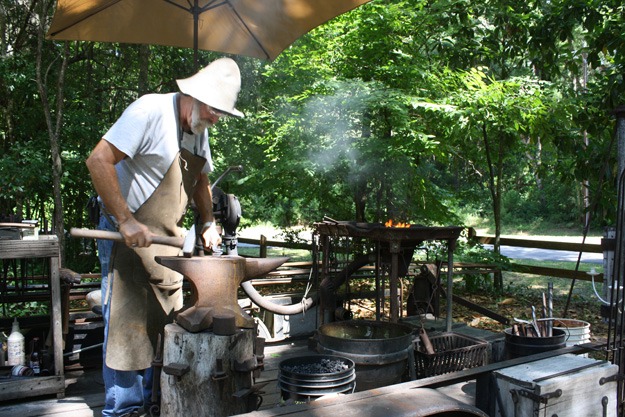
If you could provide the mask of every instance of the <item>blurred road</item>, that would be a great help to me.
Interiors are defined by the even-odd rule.
[[[527,248],[507,246],[501,246],[501,254],[513,259],[549,260],[556,261],[569,261],[576,262],[579,256],[579,252],[541,249]],[[581,262],[590,263],[596,263],[601,264],[603,261],[603,254],[597,253],[583,253],[582,255]],[[484,245],[484,247],[492,250],[493,245]]]

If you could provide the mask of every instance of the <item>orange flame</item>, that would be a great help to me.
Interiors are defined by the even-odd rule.
[[[405,228],[409,228],[412,226],[408,223],[400,222],[395,222],[391,219],[390,219],[386,222],[385,223],[385,227]]]

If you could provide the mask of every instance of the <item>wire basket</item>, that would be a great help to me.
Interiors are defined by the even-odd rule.
[[[427,354],[422,347],[419,339],[415,339],[415,365],[417,378],[423,378],[467,369],[483,365],[486,360],[489,343],[483,340],[451,332],[447,332],[429,337],[435,352],[434,354]]]

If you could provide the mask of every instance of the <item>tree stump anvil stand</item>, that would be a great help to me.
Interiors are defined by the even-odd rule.
[[[257,409],[258,399],[252,373],[262,365],[254,354],[255,338],[254,329],[238,329],[234,335],[217,335],[208,331],[191,333],[174,323],[165,327],[163,359],[163,371],[161,375],[161,416],[166,417],[191,416],[222,417],[249,412]]]
[[[164,330],[163,365],[160,381],[161,387],[161,415],[165,417],[192,416],[217,417],[233,415],[255,410],[259,403],[258,391],[260,386],[254,386],[254,374],[262,369],[263,339],[258,339],[253,319],[238,306],[237,290],[243,281],[261,276],[283,264],[288,258],[249,259],[236,256],[209,256],[189,258],[179,257],[158,257],[154,259],[160,264],[183,274],[191,283],[193,305],[187,306],[177,316],[176,323],[167,325]]]

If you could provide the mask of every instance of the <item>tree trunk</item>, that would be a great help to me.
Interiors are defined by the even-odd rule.
[[[53,229],[59,241],[61,264],[64,265],[64,223],[61,180],[63,171],[62,167],[60,135],[64,105],[63,103],[64,79],[69,57],[69,44],[65,42],[62,59],[59,70],[57,82],[55,117],[53,121],[52,107],[48,92],[48,70],[43,71],[43,44],[48,20],[52,9],[53,1],[42,1],[39,18],[36,71],[36,78],[49,137],[52,166],[53,196],[54,207],[53,222]]]
[[[359,222],[366,222],[366,217],[367,187],[367,176],[365,172],[361,172],[360,174],[355,175],[353,200],[355,205],[355,220]],[[361,128],[361,138],[369,138],[371,135],[371,114],[366,110],[363,115],[363,120]],[[360,169],[359,165],[353,167],[354,170]]]
[[[234,415],[254,410],[245,400],[250,397],[234,397],[237,394],[251,390],[253,384],[251,371],[244,370],[244,365],[248,367],[254,358],[254,335],[251,329],[237,330],[237,334],[230,336],[217,335],[211,332],[190,333],[177,324],[167,324],[164,331],[163,365],[166,367],[160,378],[162,394],[162,406],[161,413],[162,417],[185,416],[196,416],[217,417]],[[188,367],[188,372],[180,376],[170,375],[168,368],[181,368]],[[236,370],[237,366],[242,369]]]
[[[505,137],[500,137],[498,141],[498,148],[496,166],[494,166],[492,157],[490,151],[490,144],[485,121],[483,124],[483,138],[488,165],[489,173],[489,189],[491,193],[495,226],[495,241],[493,246],[493,250],[496,255],[500,255],[502,223],[501,215],[502,205],[502,190],[503,166],[505,151]],[[503,280],[501,274],[495,274],[494,279],[494,288],[500,292],[503,290]]]
[[[365,216],[366,204],[366,181],[361,178],[357,178],[354,187],[354,193],[355,215],[355,220],[358,222],[366,222]]]
[[[138,87],[138,91],[139,97],[149,92],[149,84],[148,80],[149,70],[149,64],[150,50],[148,45],[139,45],[139,72]]]
[[[486,126],[486,122],[483,122],[482,129],[483,136],[482,137],[484,143],[488,169],[489,173],[489,190],[491,195],[494,219],[495,223],[495,235],[494,252],[499,255],[500,251],[501,221],[501,178],[500,171],[503,169],[498,165],[502,165],[501,161],[503,145],[500,141],[497,171],[496,173],[492,158],[489,139]]]

